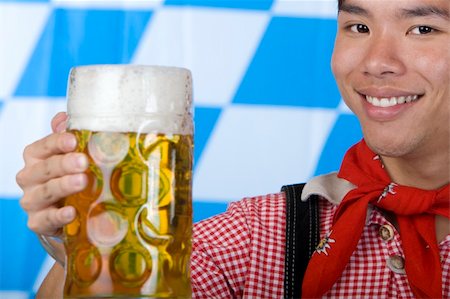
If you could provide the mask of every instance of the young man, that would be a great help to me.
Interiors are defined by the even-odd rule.
[[[281,298],[300,294],[304,297],[398,297],[450,298],[450,193],[449,189],[450,163],[450,96],[449,92],[450,82],[450,4],[448,0],[405,0],[393,1],[341,0],[339,4],[338,29],[332,61],[333,72],[344,100],[358,117],[363,130],[364,139],[347,152],[339,172],[314,178],[306,184],[301,195],[302,202],[318,202],[321,240],[312,254],[303,279],[291,279],[286,273],[292,273],[292,249],[287,241],[292,232],[300,229],[299,225],[293,224],[286,208],[288,191],[244,200],[231,204],[227,212],[196,224],[194,230],[191,270],[194,297],[205,298],[251,297],[258,298]],[[86,157],[72,152],[75,147],[75,138],[64,131],[65,115],[59,113],[51,123],[55,133],[27,147],[24,154],[25,167],[16,178],[25,193],[21,203],[29,216],[29,227],[38,234],[57,236],[63,226],[75,217],[72,207],[58,208],[57,203],[63,197],[83,189],[87,181],[82,173],[87,167]],[[62,295],[63,269],[56,263],[40,290],[42,297],[55,298]]]

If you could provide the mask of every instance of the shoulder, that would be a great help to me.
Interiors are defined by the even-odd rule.
[[[267,271],[267,264],[278,272],[282,272],[283,266],[285,224],[284,219],[285,198],[283,193],[277,193],[247,198],[231,203],[227,210],[223,213],[196,223],[194,227],[192,243],[191,270],[193,297],[208,298],[218,298],[241,297],[253,290],[261,290],[265,285],[259,283],[260,279],[272,271]],[[263,280],[266,285],[267,280]]]

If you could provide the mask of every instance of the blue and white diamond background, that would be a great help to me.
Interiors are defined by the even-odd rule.
[[[195,117],[194,218],[195,222],[225,210],[227,202],[254,195],[277,192],[283,184],[302,182],[314,175],[336,170],[346,149],[361,138],[361,131],[356,119],[343,104],[331,74],[330,61],[336,27],[336,0],[152,0],[130,1],[74,1],[54,0],[16,1],[0,0],[0,231],[1,235],[0,258],[0,298],[32,298],[52,262],[26,225],[27,219],[18,202],[22,192],[15,183],[15,175],[23,166],[22,153],[25,145],[50,133],[50,119],[56,112],[65,110],[65,92],[69,69],[75,65],[121,63],[171,65],[192,69],[194,81]]]

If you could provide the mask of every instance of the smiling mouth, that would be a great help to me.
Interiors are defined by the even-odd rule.
[[[407,103],[410,103],[416,101],[422,97],[422,95],[416,95],[418,94],[414,95],[409,95],[394,97],[378,97],[366,95],[362,95],[368,103],[369,103],[374,106],[383,108],[390,107]]]

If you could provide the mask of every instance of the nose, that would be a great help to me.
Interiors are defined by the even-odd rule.
[[[390,36],[386,33],[385,33],[377,37],[375,36],[371,38],[371,42],[367,46],[366,54],[363,63],[363,70],[366,75],[378,78],[383,78],[401,75],[405,72],[404,55],[401,54],[400,42],[397,37]]]

